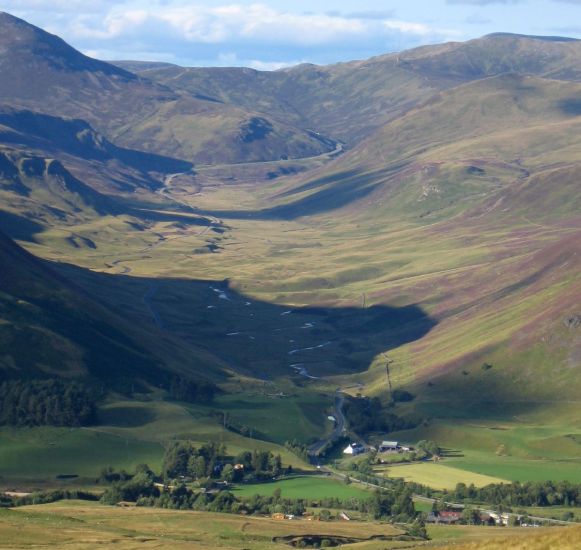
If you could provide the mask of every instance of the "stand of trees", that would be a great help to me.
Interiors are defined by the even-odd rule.
[[[74,490],[54,490],[56,491],[37,492],[21,497],[10,497],[0,493],[0,507],[9,507],[24,506],[44,504],[65,500],[75,500],[98,501],[99,497],[92,493],[86,491]]]
[[[286,449],[294,454],[306,462],[309,462],[308,445],[297,440],[293,439],[294,440],[286,441],[284,445]]]
[[[217,386],[211,382],[203,381],[194,382],[194,381],[178,377],[174,377],[170,382],[169,393],[172,399],[179,401],[194,403],[208,403],[212,402],[216,394],[219,390]]]
[[[0,425],[19,426],[39,426],[43,425],[77,427],[94,423],[96,416],[96,403],[94,397],[83,384],[73,381],[50,379],[48,380],[33,380],[25,381],[21,380],[7,381],[0,384]]]
[[[383,406],[378,398],[359,397],[352,397],[345,400],[343,411],[348,421],[350,427],[357,433],[362,434],[373,432],[383,432],[388,433],[393,431],[397,431],[414,428],[416,424],[400,417],[393,413]]]
[[[281,456],[266,451],[242,452],[232,458],[228,456],[225,446],[212,443],[197,447],[191,441],[174,441],[167,447],[164,456],[162,470],[162,476],[166,479],[190,478],[195,480],[216,479],[232,482],[244,480],[249,481],[264,479],[270,479],[290,470],[282,468]]]
[[[566,481],[558,482],[534,482],[503,484],[492,484],[478,489],[473,485],[468,486],[462,483],[458,484],[455,490],[444,495],[445,499],[463,502],[486,503],[504,507],[521,506],[581,506],[581,484],[577,484]]]

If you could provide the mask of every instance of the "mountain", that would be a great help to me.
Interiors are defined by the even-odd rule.
[[[194,97],[144,79],[113,65],[87,57],[68,45],[61,39],[6,13],[0,13],[0,102],[21,110],[29,110],[59,117],[69,117],[84,120],[109,139],[121,146],[196,162],[233,162],[274,160],[285,157],[315,156],[333,149],[334,145],[330,141],[260,113],[226,105],[208,98]]]
[[[471,81],[512,72],[549,78],[576,81],[581,80],[581,41],[562,38],[552,39],[505,34],[495,34],[466,42],[423,47],[399,53],[384,55],[367,60],[324,66],[305,64],[279,71],[267,72],[243,68],[185,68],[163,64],[142,65],[129,62],[118,62],[120,67],[129,67],[145,78],[199,95],[207,96],[237,106],[269,112],[298,126],[315,130],[352,145],[371,135],[376,129],[439,92]]]

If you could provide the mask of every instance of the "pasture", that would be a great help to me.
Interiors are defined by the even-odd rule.
[[[405,481],[418,483],[424,485],[437,489],[454,489],[458,483],[473,484],[477,487],[482,487],[489,484],[496,483],[501,483],[505,480],[499,478],[463,470],[440,463],[426,462],[422,463],[406,464],[395,466],[383,466],[374,468],[375,473],[391,478],[403,478]]]
[[[280,454],[283,464],[312,471],[311,466],[278,444],[245,437],[224,428],[219,419],[212,415],[207,407],[196,407],[161,401],[119,401],[108,402],[101,410],[101,424],[95,427],[77,428],[58,428],[44,427],[12,429],[0,428],[0,485],[10,485],[11,480],[28,486],[32,483],[41,482],[43,486],[59,483],[55,476],[64,475],[76,475],[86,480],[96,478],[104,467],[110,466],[131,471],[139,464],[146,463],[156,471],[160,470],[165,444],[172,439],[188,439],[200,445],[210,442],[223,443],[232,455],[244,450],[262,450]]]
[[[280,489],[282,498],[299,499],[319,499],[330,498],[347,499],[354,498],[365,499],[370,498],[371,493],[356,484],[348,485],[340,481],[324,477],[305,476],[275,482],[249,485],[241,485],[235,489],[234,494],[241,497],[250,497],[256,494],[263,496],[272,496],[275,490]]]
[[[328,535],[365,539],[373,535],[396,536],[403,532],[391,525],[375,523],[341,522],[276,521],[266,518],[145,508],[127,509],[69,501],[54,504],[20,508],[12,510],[0,510],[0,548],[12,549],[62,547],[78,550],[87,548],[113,546],[121,550],[133,550],[138,548],[167,549],[221,549],[250,548],[257,550],[289,547],[282,543],[273,543],[273,537],[296,536],[309,534],[321,536]]]

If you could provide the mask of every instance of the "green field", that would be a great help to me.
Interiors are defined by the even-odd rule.
[[[355,485],[347,485],[339,481],[322,477],[316,477],[308,476],[268,483],[251,485],[243,485],[235,490],[235,495],[243,497],[249,497],[255,494],[263,496],[271,496],[275,490],[280,489],[282,498],[299,499],[340,498],[338,499],[361,498],[370,498],[370,492]]]
[[[454,489],[458,483],[473,484],[477,487],[481,487],[495,483],[501,483],[507,480],[485,475],[459,469],[446,464],[437,463],[421,463],[406,465],[374,468],[374,471],[381,475],[391,478],[402,478],[406,481],[410,481],[431,487],[437,489]]]
[[[399,434],[404,442],[433,437],[444,450],[445,459],[442,464],[458,472],[465,471],[468,476],[473,474],[513,481],[543,481],[547,480],[581,482],[581,444],[578,435],[581,430],[577,416],[576,404],[563,404],[558,406],[558,416],[552,416],[547,404],[542,405],[547,414],[522,412],[523,407],[517,404],[507,408],[488,407],[489,416],[479,416],[487,409],[484,405],[475,409],[469,406],[462,412],[462,403],[458,402],[453,408],[448,406],[445,411],[454,418],[437,418],[442,412],[442,408],[429,403],[416,405],[422,410],[434,416],[429,426]]]
[[[313,468],[278,444],[243,437],[236,433],[224,429],[219,420],[210,415],[210,409],[203,407],[185,407],[178,404],[163,402],[116,401],[108,404],[101,411],[101,426],[85,428],[50,428],[0,429],[0,484],[9,487],[20,483],[28,487],[31,483],[58,484],[57,475],[79,475],[84,483],[96,477],[105,466],[133,470],[136,465],[146,463],[156,471],[160,470],[165,444],[172,439],[189,439],[200,445],[210,442],[224,443],[230,453],[235,454],[243,450],[268,450],[281,455],[284,464],[307,470]]]

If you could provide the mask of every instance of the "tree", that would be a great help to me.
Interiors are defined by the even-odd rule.
[[[481,523],[480,512],[479,510],[468,507],[465,507],[462,513],[462,522],[468,525],[478,525]]]
[[[380,490],[376,490],[370,500],[370,512],[373,517],[377,520],[387,518],[391,515],[391,508],[392,504],[391,497],[386,493],[381,492]]]
[[[409,534],[415,537],[421,538],[425,540],[429,540],[429,538],[424,521],[420,516],[414,520],[409,529]]]
[[[163,460],[163,464],[162,468],[164,477],[169,478],[175,478],[180,476],[184,476],[188,474],[188,465],[190,457],[193,453],[194,450],[192,446],[189,442],[172,442],[166,449]]]
[[[205,477],[207,473],[207,463],[205,457],[200,455],[198,456],[192,455],[188,461],[188,469],[191,476],[197,479]]]
[[[231,482],[235,481],[235,476],[236,472],[231,464],[226,464],[223,469],[221,475],[221,477],[224,481]]]

